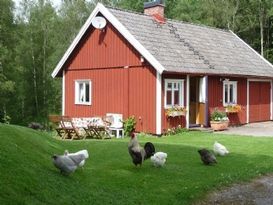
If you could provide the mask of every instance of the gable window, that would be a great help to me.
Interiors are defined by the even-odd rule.
[[[75,104],[91,105],[91,81],[89,80],[76,80],[75,83]]]
[[[225,80],[224,82],[223,80],[223,105],[225,106],[235,104],[237,104],[237,82],[235,81],[229,81]]]
[[[175,106],[183,107],[184,105],[184,80],[180,80],[166,79],[165,82],[165,108],[169,108]]]

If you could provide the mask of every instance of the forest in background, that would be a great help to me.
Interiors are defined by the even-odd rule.
[[[54,8],[51,0],[22,0],[16,11],[13,0],[0,0],[0,122],[26,125],[30,122],[39,122],[46,125],[49,114],[61,114],[61,78],[52,79],[51,73],[97,3],[100,2],[106,5],[139,12],[143,12],[143,3],[149,0],[93,0],[89,1],[81,0],[62,0],[61,4],[58,8]],[[165,0],[165,17],[169,18],[231,30],[239,36],[273,64],[273,47],[272,43],[273,33],[273,0]]]

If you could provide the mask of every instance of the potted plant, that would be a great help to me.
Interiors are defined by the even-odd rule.
[[[227,129],[228,128],[229,120],[226,113],[227,112],[221,111],[220,110],[216,108],[212,113],[211,115],[211,119],[210,123],[211,127],[214,131],[218,131]]]
[[[229,104],[231,105],[227,105],[225,108],[226,112],[229,113],[236,113],[240,112],[242,108],[241,109],[241,105],[235,104]]]
[[[185,116],[186,112],[186,108],[185,107],[173,106],[173,107],[165,109],[165,112],[166,116],[171,117],[181,116]]]

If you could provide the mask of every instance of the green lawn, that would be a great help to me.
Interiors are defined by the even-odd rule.
[[[273,154],[272,150],[273,144],[273,138],[262,138],[229,136],[195,132],[186,132],[178,135],[158,138],[152,137],[143,137],[139,139],[142,145],[147,141],[154,142],[157,151],[163,151],[169,153],[165,168],[154,168],[148,159],[141,168],[135,167],[131,162],[127,149],[128,139],[69,141],[62,141],[54,139],[46,133],[36,131],[23,127],[0,124],[0,204],[59,204],[63,205],[68,204],[127,204],[189,204],[203,198],[209,192],[238,181],[246,181],[262,174],[273,172]],[[85,167],[68,176],[61,175],[51,162],[51,155],[60,154],[66,149],[72,152],[87,148],[91,156],[86,163]],[[197,149],[205,147],[211,149],[215,140],[225,145],[232,153],[226,157],[218,157],[218,164],[214,166],[206,166],[201,163]]]

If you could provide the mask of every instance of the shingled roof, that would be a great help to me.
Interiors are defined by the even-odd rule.
[[[237,36],[233,32],[210,27],[177,21],[167,19],[165,24],[160,24],[155,21],[153,17],[139,13],[131,12],[118,9],[108,8],[111,13],[119,20],[140,43],[162,64],[166,71],[189,73],[240,75],[267,77],[273,77],[273,66]]]
[[[160,24],[152,17],[144,14],[112,8],[106,8],[99,2],[77,35],[52,73],[52,77],[61,76],[61,70],[83,36],[90,26],[93,19],[100,12],[133,46],[159,73],[166,72],[179,72],[183,73],[233,75],[242,76],[273,77],[273,66],[235,34],[233,32],[210,27],[167,19],[164,24]]]

